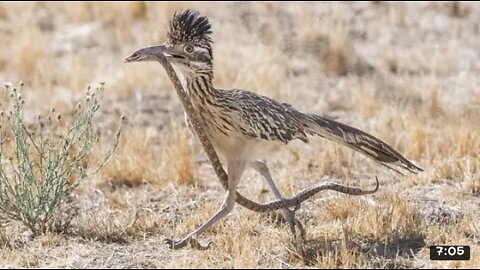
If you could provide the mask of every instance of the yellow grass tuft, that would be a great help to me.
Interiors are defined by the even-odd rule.
[[[361,114],[367,118],[374,116],[374,114],[379,111],[376,109],[378,101],[375,96],[376,91],[376,87],[374,81],[370,79],[363,79],[358,82],[358,87],[357,85],[356,90],[354,93],[354,97],[356,101],[354,105],[355,105],[355,110],[358,110]]]
[[[439,99],[437,86],[433,86],[430,91],[429,104],[430,117],[435,118],[439,116],[444,114],[442,107],[441,101]]]
[[[351,68],[353,64],[353,49],[348,27],[346,22],[337,19],[332,21],[326,26],[328,30],[328,48],[324,60],[324,70],[327,75],[333,76],[337,76],[346,75]]]
[[[480,197],[480,163],[479,159],[471,159],[466,161],[466,163],[464,167],[464,176],[468,193],[472,194],[472,195]]]
[[[198,182],[198,167],[196,163],[187,133],[188,131],[183,127],[176,123],[172,123],[171,129],[165,142],[164,143],[164,148],[162,154],[162,177],[168,181],[172,181],[176,184],[183,185],[192,185]]]
[[[378,240],[388,241],[394,239],[410,238],[408,237],[417,236],[421,233],[422,225],[420,217],[408,202],[396,193],[383,193],[377,202],[373,203],[362,198],[350,197],[343,197],[339,200],[328,202],[324,207],[329,218],[338,219],[343,222],[343,227],[356,236],[360,236],[372,238]]]
[[[126,130],[122,135],[117,152],[112,160],[100,171],[101,175],[101,183],[107,184],[113,186],[124,186],[133,187],[141,185],[145,183],[158,183],[160,178],[156,170],[159,166],[159,162],[156,157],[153,146],[152,138],[139,130],[134,129],[132,130]]]
[[[109,209],[105,210],[94,210],[89,214],[84,216],[80,221],[75,224],[74,234],[83,238],[103,242],[112,243],[127,243],[131,237],[143,237],[156,231],[158,227],[158,225],[156,221],[157,217],[152,217],[150,213],[139,209],[135,211],[133,209],[113,211]]]
[[[301,158],[300,164],[305,164],[309,167],[309,172],[321,177],[326,175],[329,176],[346,177],[351,169],[354,158],[353,151],[350,150],[340,145],[330,142],[326,142],[325,139],[319,138],[314,138],[311,143],[312,147],[311,154],[306,156],[310,158]],[[322,150],[314,151],[315,147]]]
[[[424,157],[426,152],[429,150],[429,140],[431,139],[431,135],[428,132],[428,128],[417,119],[410,123],[410,128],[408,134],[408,139],[409,143],[406,145],[406,149],[407,153],[406,153],[411,159],[418,160]]]
[[[323,249],[322,252],[318,252],[316,259],[315,266],[321,269],[347,269],[364,268],[370,266],[368,258],[367,258],[356,249],[352,249],[352,247],[348,245],[347,241],[344,239],[336,246],[332,247]],[[327,242],[325,246],[332,244]]]
[[[392,73],[396,73],[399,72],[399,66],[400,64],[397,53],[393,51],[389,47],[384,54],[383,63],[387,70]]]

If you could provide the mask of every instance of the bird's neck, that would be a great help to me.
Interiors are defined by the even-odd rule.
[[[185,79],[186,81],[186,88],[188,93],[192,98],[194,102],[199,101],[203,103],[207,100],[214,98],[218,96],[218,90],[213,87],[213,75],[210,71],[205,73],[200,73],[188,74]]]

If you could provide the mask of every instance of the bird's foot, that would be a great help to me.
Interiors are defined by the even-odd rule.
[[[289,224],[290,230],[292,234],[292,239],[295,245],[295,247],[298,253],[303,257],[304,257],[305,251],[305,245],[306,233],[303,225],[302,224],[295,216],[296,211],[299,209],[299,204],[293,211],[289,209],[284,209],[284,216],[288,224]]]
[[[192,248],[200,250],[205,250],[209,249],[212,243],[213,242],[210,242],[205,246],[201,244],[200,243],[195,237],[187,237],[183,239],[176,241],[172,239],[166,239],[165,242],[171,249],[176,250],[186,247],[189,243]]]
[[[302,224],[295,216],[296,211],[301,207],[298,204],[293,211],[287,208],[283,209],[284,218],[285,220],[289,225],[290,230],[295,239],[299,237],[305,240],[305,232],[304,228]]]
[[[293,235],[295,247],[297,251],[303,259],[305,256],[305,249],[306,233],[304,228],[302,224],[299,220],[295,218],[295,227],[296,229]]]

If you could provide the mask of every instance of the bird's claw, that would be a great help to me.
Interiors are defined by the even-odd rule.
[[[189,242],[191,246],[191,247],[199,250],[208,250],[210,247],[212,243],[213,242],[210,242],[205,246],[201,244],[200,243],[197,239],[193,238],[192,239],[191,238]]]
[[[300,204],[297,204],[294,209],[294,210],[287,209],[287,213],[289,213],[285,216],[286,222],[290,225],[290,229],[295,238],[298,238],[297,233],[301,233],[299,235],[304,241],[305,239],[305,232],[304,228],[302,224],[295,216],[297,210],[300,209]],[[297,227],[298,229],[300,231],[297,231]]]
[[[184,248],[187,244],[187,242],[185,241],[179,240],[181,241],[176,241],[172,239],[166,239],[165,242],[169,247],[171,249],[177,250],[178,249]]]
[[[306,233],[304,228],[301,222],[296,218],[294,218],[294,230],[292,235],[295,248],[302,258],[306,257],[305,256],[305,245]]]
[[[295,247],[298,253],[303,257],[304,257],[305,251],[305,245],[306,233],[303,225],[302,224],[295,216],[296,211],[300,208],[300,204],[299,204],[294,208],[296,209],[292,210],[288,209],[285,218],[290,226],[290,228],[292,235],[292,239],[295,245]]]
[[[295,223],[295,227],[298,229],[298,233],[297,232],[296,230],[296,234],[298,234],[299,232],[299,235],[304,242],[306,238],[306,232],[302,223],[296,218],[294,219]],[[297,236],[295,237],[298,238]]]
[[[171,249],[176,250],[186,247],[189,243],[192,248],[200,250],[205,250],[209,249],[212,243],[213,242],[210,242],[205,246],[201,244],[200,243],[196,238],[191,237],[189,238],[184,239],[177,241],[176,241],[172,239],[166,239],[165,242]]]

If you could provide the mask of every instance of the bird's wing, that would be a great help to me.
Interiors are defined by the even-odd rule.
[[[299,139],[308,143],[307,135],[304,130],[301,123],[290,113],[288,108],[281,103],[269,98],[249,91],[231,90],[231,94],[238,109],[238,127],[246,136],[268,140],[279,141],[286,143],[294,139]]]

